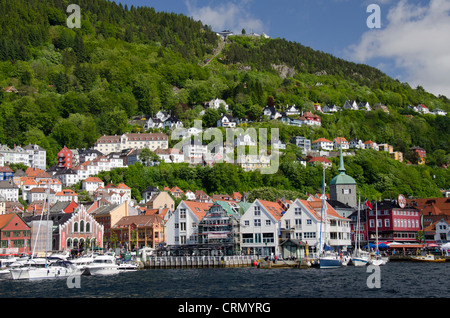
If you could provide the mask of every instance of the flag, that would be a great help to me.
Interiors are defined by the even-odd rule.
[[[365,201],[365,206],[367,206],[371,211],[373,208],[369,200],[367,198]]]

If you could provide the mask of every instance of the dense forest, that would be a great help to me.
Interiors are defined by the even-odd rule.
[[[272,102],[281,112],[288,105],[294,104],[304,111],[314,111],[313,103],[342,105],[347,100],[367,101],[371,104],[382,103],[389,107],[390,115],[382,112],[343,111],[333,115],[322,115],[322,128],[294,127],[264,120],[254,123],[254,127],[279,127],[282,141],[289,142],[293,136],[302,135],[312,139],[341,136],[392,144],[396,150],[408,154],[409,148],[416,145],[425,148],[428,154],[426,167],[407,166],[382,157],[377,159],[382,167],[368,166],[361,158],[374,161],[377,155],[350,159],[349,168],[379,170],[385,183],[380,184],[379,175],[368,175],[358,179],[372,196],[389,196],[398,191],[414,196],[435,194],[437,188],[448,188],[446,170],[435,168],[449,162],[450,120],[448,116],[436,116],[411,113],[406,106],[424,103],[431,109],[439,108],[450,111],[450,101],[444,96],[434,96],[420,87],[415,88],[390,78],[375,68],[346,61],[287,40],[234,36],[224,42],[208,26],[183,15],[159,12],[147,7],[129,7],[104,0],[22,0],[14,1],[0,0],[0,27],[2,34],[0,41],[0,84],[3,89],[14,85],[18,93],[0,91],[0,143],[10,146],[36,143],[47,150],[47,162],[49,166],[56,164],[56,154],[64,145],[70,148],[90,148],[101,135],[143,130],[128,123],[133,116],[153,115],[161,109],[169,111],[190,127],[204,109],[204,103],[215,98],[224,99],[230,106],[230,114],[238,118],[259,119],[263,107]],[[277,174],[270,177],[241,171],[236,167],[198,168],[187,171],[184,166],[139,167],[144,175],[163,173],[164,169],[178,169],[163,177],[130,181],[126,176],[138,167],[117,172],[134,185],[136,195],[149,182],[176,184],[183,188],[203,188],[210,191],[248,191],[262,184],[290,191],[313,192],[319,187],[320,173],[311,168],[299,169],[297,180],[285,164]],[[68,4],[77,3],[81,9],[81,29],[69,29],[66,24]],[[208,111],[202,119],[213,127],[219,111]],[[214,177],[208,173],[238,178],[227,180],[218,178],[219,184],[204,181]],[[413,176],[417,186],[406,187],[405,175]],[[205,65],[222,45],[223,49],[209,64]],[[289,159],[297,151],[290,147]],[[232,169],[228,173],[219,169]],[[185,173],[197,173],[195,177]]]

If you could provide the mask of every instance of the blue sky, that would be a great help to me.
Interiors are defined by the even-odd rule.
[[[239,34],[244,27],[247,32],[264,33],[273,38],[279,37],[302,44],[347,60],[370,65],[378,68],[390,76],[403,82],[407,82],[413,87],[420,85],[436,95],[442,94],[450,98],[450,31],[450,0],[273,0],[115,0],[123,4],[154,7],[156,11],[174,12],[190,16],[212,26],[215,31],[227,29]],[[376,4],[380,6],[381,28],[370,29],[366,22],[372,12],[366,12],[369,4]]]

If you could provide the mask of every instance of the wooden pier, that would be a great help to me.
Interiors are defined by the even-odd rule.
[[[141,268],[146,269],[155,269],[178,268],[208,268],[241,267],[248,267],[255,266],[256,256],[183,256],[161,256],[159,257],[150,257],[143,261],[141,261]]]

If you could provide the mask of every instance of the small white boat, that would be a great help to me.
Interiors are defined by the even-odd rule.
[[[428,255],[417,256],[411,257],[411,260],[415,262],[446,262],[446,259],[444,258],[436,258],[435,255],[431,254],[426,254]]]
[[[139,268],[138,264],[137,264],[133,262],[122,262],[118,264],[119,271],[122,272],[137,271]]]
[[[111,275],[118,274],[119,272],[119,267],[116,263],[116,260],[114,256],[110,255],[100,255],[96,257],[95,257],[94,261],[90,264],[85,267],[86,272],[84,272],[88,275]]]

